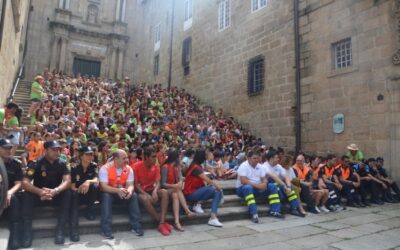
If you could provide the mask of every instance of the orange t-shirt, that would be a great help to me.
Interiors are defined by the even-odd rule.
[[[44,155],[44,146],[43,142],[39,141],[40,142],[30,141],[25,147],[29,152],[29,156],[28,161],[33,161],[40,157]]]
[[[160,168],[158,164],[155,164],[149,168],[146,167],[143,161],[140,161],[132,165],[133,170],[134,168],[134,177],[135,181],[144,191],[149,192],[153,190],[155,186],[155,183],[161,179],[160,174]]]

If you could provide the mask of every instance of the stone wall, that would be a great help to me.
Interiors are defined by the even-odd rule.
[[[7,1],[5,12],[3,35],[0,51],[0,74],[1,78],[0,87],[0,104],[1,106],[5,104],[7,99],[10,94],[17,72],[22,61],[22,54],[25,44],[24,45],[25,39],[28,13],[29,9],[29,0],[24,1]]]
[[[398,48],[397,38],[398,34],[395,16],[395,1],[377,1],[371,0],[365,1],[303,0],[302,5],[300,24],[302,56],[302,79],[301,83],[302,105],[301,113],[302,119],[302,139],[303,149],[307,152],[315,152],[323,154],[327,152],[343,154],[348,143],[357,143],[367,157],[383,156],[389,166],[396,164],[400,161],[392,161],[391,155],[395,153],[395,149],[391,144],[391,127],[396,126],[391,118],[394,110],[390,108],[392,104],[392,98],[399,90],[389,86],[389,80],[400,74],[400,67],[392,64],[392,56]],[[351,67],[338,70],[333,69],[334,55],[332,51],[332,44],[346,38],[352,38],[353,63]],[[343,133],[335,134],[332,130],[332,118],[337,112],[345,115],[345,129]]]

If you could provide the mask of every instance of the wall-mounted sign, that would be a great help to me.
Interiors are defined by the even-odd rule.
[[[333,131],[335,134],[339,134],[343,132],[344,132],[344,114],[339,113],[333,116]]]

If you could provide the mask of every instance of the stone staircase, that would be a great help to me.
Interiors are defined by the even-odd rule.
[[[218,211],[218,216],[221,222],[248,218],[247,208],[243,200],[236,195],[236,190],[235,186],[236,180],[229,180],[227,181],[217,181],[224,191],[224,204],[221,205]],[[57,208],[53,207],[34,207],[33,233],[35,239],[53,237],[56,223]],[[12,100],[24,109],[23,116],[21,120],[21,126],[26,126],[30,124],[30,118],[26,117],[28,111],[30,106],[30,95],[31,81],[21,81]],[[113,231],[124,231],[129,229],[129,220],[126,208],[117,205],[113,207]],[[92,221],[88,221],[82,216],[80,219],[80,234],[91,234],[100,232],[100,204],[96,204],[96,220]],[[183,214],[180,219],[184,225],[193,224],[206,224],[209,218],[210,208],[210,203],[209,201],[202,204],[203,209],[205,210],[205,214],[200,214],[193,219],[189,220]],[[156,228],[156,224],[145,211],[142,211],[142,220],[144,228]],[[267,210],[265,198],[257,201],[260,204],[258,213],[262,216],[266,215]],[[167,219],[171,224],[173,221],[172,214],[169,210]],[[19,148],[16,155],[19,156],[23,152],[23,148]],[[3,220],[2,227],[7,226]],[[85,208],[79,208],[82,210]]]

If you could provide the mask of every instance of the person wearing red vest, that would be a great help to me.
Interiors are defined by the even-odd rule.
[[[168,224],[166,221],[166,216],[168,208],[169,199],[168,190],[160,188],[160,168],[158,164],[156,164],[156,153],[152,147],[145,148],[143,153],[144,157],[144,160],[133,165],[133,167],[135,174],[135,186],[140,202],[153,219],[159,223],[158,229],[161,234],[165,236],[169,235],[172,229],[172,225]],[[153,206],[159,202],[161,210],[159,214]]]
[[[186,174],[186,178],[184,186],[183,192],[187,200],[191,202],[205,201],[206,200],[212,199],[211,211],[211,215],[207,225],[218,227],[222,227],[224,225],[217,219],[217,212],[219,204],[222,198],[222,190],[216,183],[209,179],[203,171],[201,164],[205,163],[206,157],[206,153],[204,149],[200,149],[195,152],[194,158]],[[205,187],[205,181],[209,185]]]
[[[138,236],[143,236],[143,230],[141,224],[141,217],[137,194],[134,191],[134,172],[128,164],[128,156],[124,150],[118,149],[113,155],[113,160],[100,168],[99,176],[100,186],[102,191],[101,220],[101,228],[103,236],[108,239],[113,239],[112,228],[112,204],[114,200],[129,206],[129,215],[131,230],[134,233]]]
[[[179,231],[183,232],[184,230],[180,223],[179,216],[179,210],[180,204],[189,219],[195,216],[195,214],[189,208],[185,199],[184,195],[182,191],[183,187],[183,183],[182,178],[181,169],[179,165],[179,153],[173,149],[168,151],[166,160],[161,167],[161,187],[167,190],[169,195],[172,200],[173,213],[175,222],[175,229]]]

